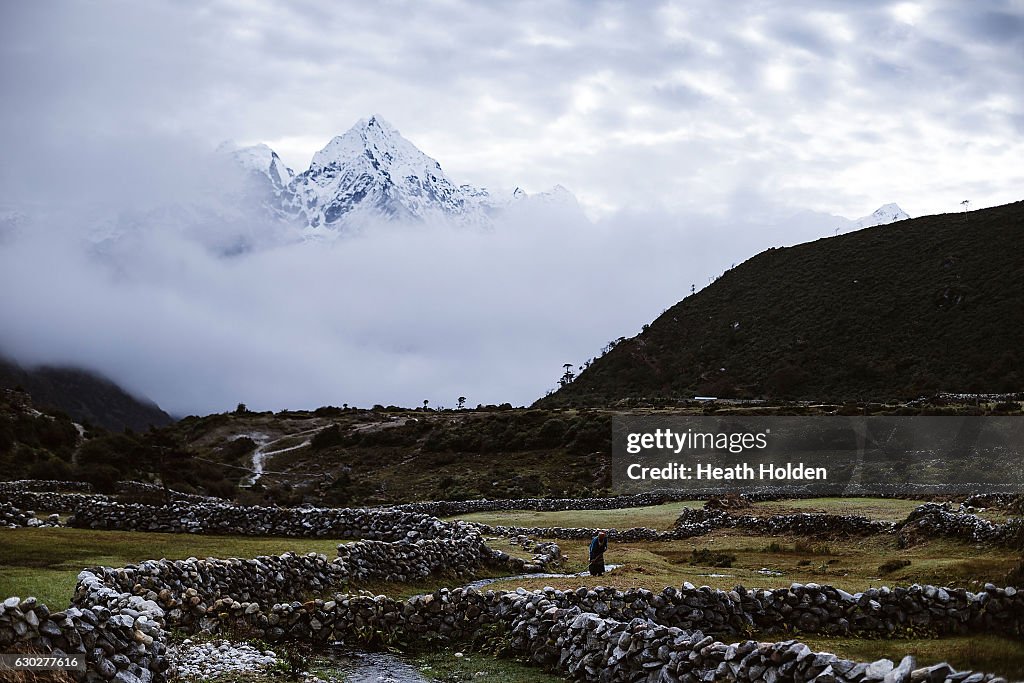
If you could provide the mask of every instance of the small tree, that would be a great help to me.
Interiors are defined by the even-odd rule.
[[[425,399],[423,401],[423,409],[425,412],[428,408],[429,400]]]
[[[457,400],[457,409],[459,410],[463,410],[465,406],[466,400],[467,400],[465,396],[460,396]]]
[[[575,379],[575,375],[572,370],[573,366],[570,362],[563,365],[564,372],[559,381],[560,386],[565,387]]]
[[[246,403],[238,403],[235,410],[235,414],[244,414],[249,412]]]

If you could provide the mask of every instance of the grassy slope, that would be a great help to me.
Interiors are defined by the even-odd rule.
[[[731,270],[707,288],[675,304],[639,335],[620,343],[567,386],[536,405],[605,405],[622,398],[691,397],[696,393],[727,396],[747,395],[822,398],[913,396],[936,389],[967,391],[1019,391],[1024,375],[1019,347],[1019,331],[1024,328],[1024,259],[1024,202],[972,212],[966,224],[962,213],[931,216],[761,253]]]

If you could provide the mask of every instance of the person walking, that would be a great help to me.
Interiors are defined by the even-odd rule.
[[[604,554],[607,549],[607,536],[605,531],[601,531],[592,539],[589,550],[589,573],[593,576],[603,576],[605,569],[604,558]]]

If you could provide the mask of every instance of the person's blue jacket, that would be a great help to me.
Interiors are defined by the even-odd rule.
[[[593,560],[602,555],[607,550],[607,538],[602,538],[598,536],[594,536],[590,545],[589,552],[590,559]]]

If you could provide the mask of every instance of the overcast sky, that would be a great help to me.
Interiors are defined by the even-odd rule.
[[[230,408],[235,400],[273,409],[328,403],[452,403],[460,393],[475,402],[528,403],[552,385],[564,361],[581,362],[612,338],[631,334],[712,276],[768,246],[822,237],[821,213],[857,218],[890,201],[916,216],[1021,200],[1024,175],[1024,1],[848,2],[270,2],[235,0],[203,3],[106,1],[0,3],[0,142],[0,204],[75,208],[59,229],[36,222],[21,243],[0,245],[0,284],[7,293],[33,285],[17,302],[5,294],[0,348],[27,361],[65,360],[95,367],[179,413]],[[381,114],[460,183],[538,191],[559,183],[574,191],[595,225],[468,245],[462,236],[387,238],[348,249],[303,246],[224,264],[172,236],[157,233],[112,268],[52,243],[95,225],[107,211],[177,200],[203,184],[202,153],[225,140],[268,143],[298,172],[328,140],[370,114]],[[423,287],[444,294],[425,307]],[[483,281],[492,287],[467,293],[467,284]],[[244,287],[260,305],[245,305]]]
[[[117,145],[127,136],[186,135],[213,146],[224,139],[271,144],[294,169],[305,170],[313,153],[360,118],[378,112],[461,182],[539,190],[559,182],[573,190],[593,216],[628,206],[683,208],[696,204],[731,211],[734,192],[755,189],[793,206],[857,217],[893,200],[913,216],[955,210],[964,198],[981,207],[1018,200],[1024,177],[1024,2],[1009,0],[890,2],[868,0],[801,2],[355,2],[226,0],[200,3],[106,0],[102,2],[6,2],[1,6],[3,182],[33,168],[41,150],[47,165],[82,143]]]

